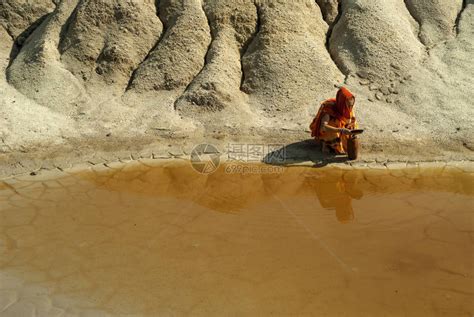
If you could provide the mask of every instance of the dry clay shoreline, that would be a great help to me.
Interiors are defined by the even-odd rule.
[[[46,144],[0,154],[0,179],[27,175],[35,177],[53,171],[65,171],[73,169],[85,169],[89,167],[102,165],[106,167],[115,163],[123,163],[146,160],[152,160],[157,163],[170,161],[190,161],[192,150],[200,144],[208,144],[213,146],[219,151],[221,162],[234,162],[236,148],[244,152],[248,147],[257,146],[262,148],[264,153],[259,157],[245,158],[241,159],[237,164],[258,163],[280,166],[311,166],[316,168],[329,167],[348,169],[357,168],[391,169],[456,167],[467,172],[472,172],[474,168],[474,155],[472,151],[453,151],[439,150],[435,141],[413,142],[402,144],[394,143],[389,139],[384,143],[370,144],[370,137],[361,136],[360,157],[352,162],[344,156],[326,156],[322,154],[320,145],[308,137],[309,131],[291,131],[284,128],[273,131],[259,131],[250,136],[226,137],[218,131],[207,137],[192,138],[186,135],[176,136],[166,131],[164,135],[151,137],[147,136],[124,139],[109,134],[95,140],[90,138],[73,140],[57,145]],[[270,149],[280,151],[284,162],[268,160]]]
[[[458,153],[451,153],[452,157],[448,160],[445,152],[437,159],[428,160],[422,156],[412,155],[408,157],[404,155],[371,153],[364,153],[362,157],[355,161],[350,161],[343,157],[324,157],[321,153],[318,146],[311,140],[297,142],[281,147],[276,143],[265,144],[254,141],[246,143],[240,142],[224,143],[218,140],[202,144],[213,144],[220,152],[220,164],[237,164],[243,166],[247,164],[266,164],[270,166],[281,166],[286,167],[307,166],[322,169],[367,169],[392,171],[397,170],[412,170],[427,171],[435,169],[453,168],[467,173],[474,174],[474,158],[459,159]],[[58,176],[75,171],[100,168],[107,169],[126,164],[140,163],[152,165],[166,163],[184,163],[191,164],[191,153],[195,146],[165,144],[170,142],[158,142],[152,145],[147,145],[141,149],[131,149],[116,151],[96,151],[80,152],[80,150],[73,151],[63,154],[63,147],[59,147],[56,152],[52,151],[45,154],[41,157],[34,153],[12,153],[7,159],[3,158],[0,164],[0,180],[15,179],[27,179],[31,180]],[[234,159],[240,154],[232,151],[231,146],[257,145],[269,150],[270,146],[278,149],[280,157],[273,162],[271,156],[263,156],[259,159],[255,157],[247,160],[238,160]],[[285,160],[280,161],[282,154]],[[138,148],[136,142],[134,147]]]

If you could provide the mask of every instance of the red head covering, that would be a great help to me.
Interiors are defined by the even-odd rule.
[[[351,109],[346,105],[346,101],[355,98],[351,92],[347,89],[347,88],[343,87],[338,90],[336,97],[336,104],[335,111],[340,118],[343,118],[350,119],[350,117]]]

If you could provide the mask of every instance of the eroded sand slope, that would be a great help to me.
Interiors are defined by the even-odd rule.
[[[473,48],[474,2],[430,0],[299,0],[233,1],[199,0],[124,1],[112,0],[89,1],[85,0],[39,1],[5,0],[0,5],[0,61],[3,75],[0,79],[0,129],[2,154],[27,152],[52,143],[68,146],[77,141],[99,148],[106,135],[115,140],[117,148],[128,146],[140,138],[140,144],[160,140],[172,143],[178,139],[189,145],[212,139],[267,140],[270,135],[286,143],[296,139],[308,138],[307,127],[320,102],[334,95],[338,86],[346,85],[356,93],[360,123],[366,130],[364,152],[369,153],[423,153],[424,157],[472,158],[472,130],[474,113],[470,95],[474,83]]]

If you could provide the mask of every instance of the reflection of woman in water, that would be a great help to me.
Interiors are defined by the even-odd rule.
[[[315,184],[315,190],[320,203],[323,208],[335,210],[338,221],[342,223],[347,223],[354,220],[354,213],[352,205],[352,199],[361,199],[363,195],[363,192],[357,188],[357,183],[349,182],[344,181],[342,177],[336,179],[332,177],[324,177],[319,179],[317,184]]]

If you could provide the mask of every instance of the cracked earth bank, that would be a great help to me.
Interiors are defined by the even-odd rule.
[[[474,51],[474,0],[388,0],[384,1],[360,0],[241,0],[237,1],[197,0],[120,1],[114,0],[47,0],[37,1],[5,0],[0,3],[0,155],[2,163],[66,155],[82,157],[101,151],[111,153],[120,151],[139,152],[147,148],[180,147],[180,151],[188,152],[193,145],[204,142],[270,142],[284,144],[308,138],[308,125],[320,102],[333,95],[340,85],[346,84],[357,96],[356,111],[366,132],[363,136],[363,158],[388,158],[424,160],[472,160],[474,147],[472,130],[474,114],[471,98],[474,74],[472,59]]]

